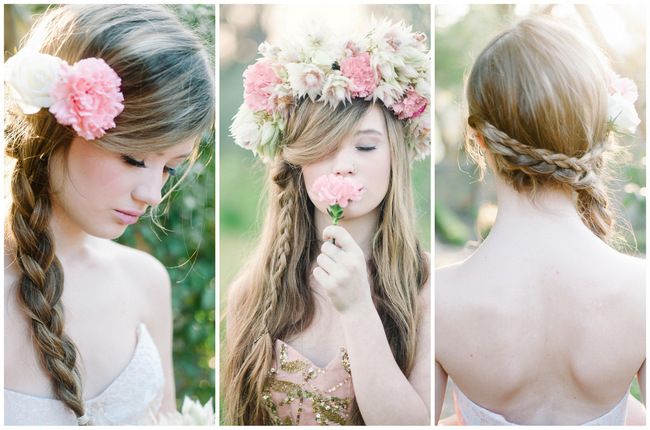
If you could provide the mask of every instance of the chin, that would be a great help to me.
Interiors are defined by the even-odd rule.
[[[95,229],[91,231],[86,231],[91,235],[98,238],[107,239],[111,240],[116,239],[122,236],[126,230],[127,226],[115,226],[112,228],[108,228],[100,230]]]

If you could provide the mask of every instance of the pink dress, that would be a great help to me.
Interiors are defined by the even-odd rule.
[[[478,405],[471,400],[454,384],[453,387],[455,410],[459,425],[515,426],[516,424],[509,422],[501,415],[490,411]],[[605,414],[581,425],[605,425],[609,426],[618,425],[625,425],[627,410],[628,393],[626,393],[622,400],[611,410]]]
[[[345,424],[348,411],[354,397],[354,393],[347,353],[342,347],[339,356],[335,358],[324,368],[319,368],[310,361],[284,342],[277,340],[275,346],[276,359],[269,373],[263,398],[266,405],[272,412],[275,425],[341,425]]]
[[[160,408],[163,396],[164,377],[161,359],[155,344],[144,323],[140,323],[137,329],[138,338],[135,350],[130,362],[117,378],[99,395],[85,402],[86,412],[95,425],[144,425],[152,423],[152,419]],[[77,425],[77,420],[73,413],[58,400],[33,396],[5,389],[4,394],[4,425]]]

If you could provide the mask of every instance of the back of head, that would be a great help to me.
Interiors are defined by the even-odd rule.
[[[606,60],[590,43],[563,25],[549,18],[533,17],[521,21],[494,38],[478,57],[468,78],[466,89],[470,127],[483,136],[485,144],[493,158],[496,173],[517,191],[533,194],[546,187],[556,187],[574,190],[578,195],[578,208],[585,223],[601,238],[605,237],[613,222],[607,209],[608,201],[604,180],[604,154],[611,146],[608,130],[607,108],[608,88],[608,68]],[[484,163],[476,145],[468,144],[468,152],[480,163]]]

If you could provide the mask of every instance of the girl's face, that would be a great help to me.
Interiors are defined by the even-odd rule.
[[[138,156],[117,153],[103,149],[80,137],[74,137],[67,154],[53,155],[50,166],[50,178],[53,212],[53,217],[58,224],[67,229],[78,228],[93,236],[111,239],[121,236],[128,225],[134,224],[149,206],[156,206],[162,201],[161,190],[170,175],[174,175],[179,165],[189,157],[193,149],[194,139],[181,143],[160,153]]]
[[[344,210],[344,217],[348,220],[370,214],[376,214],[378,207],[387,193],[390,180],[391,160],[391,152],[384,117],[380,107],[373,104],[361,119],[357,130],[343,141],[338,151],[332,157],[302,166],[304,181],[309,192],[315,180],[322,175],[333,174],[351,177],[365,187],[365,193],[360,201],[351,201]],[[321,214],[325,214],[329,218],[327,211],[328,205],[318,200],[317,196],[309,194],[310,199]]]

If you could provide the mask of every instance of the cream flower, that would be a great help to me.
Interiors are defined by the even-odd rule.
[[[641,122],[633,103],[626,99],[623,94],[617,93],[608,96],[608,103],[607,110],[608,120],[613,131],[623,133],[628,133],[633,134],[640,123]]]
[[[205,405],[201,406],[200,402],[192,400],[185,396],[180,413],[177,411],[162,417],[158,422],[157,425],[186,426],[215,426],[215,416],[212,404],[212,398]]]
[[[286,70],[288,74],[288,79],[296,97],[302,97],[306,95],[314,102],[322,90],[325,75],[319,67],[313,64],[305,63],[292,63],[286,65]]]
[[[11,97],[25,114],[35,114],[43,107],[48,108],[55,102],[50,95],[50,91],[53,82],[60,71],[63,60],[49,55],[26,49],[22,49],[5,63],[4,67],[5,81],[8,85]]]

